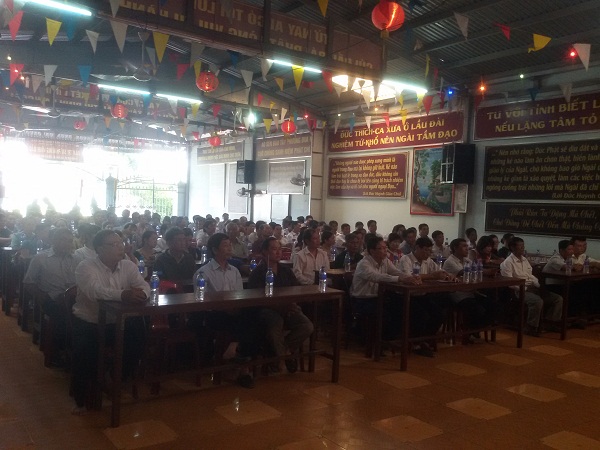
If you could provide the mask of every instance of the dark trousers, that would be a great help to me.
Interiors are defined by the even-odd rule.
[[[457,309],[463,313],[464,325],[466,329],[475,329],[487,326],[494,322],[495,318],[494,302],[488,297],[478,296],[461,300],[457,305]]]

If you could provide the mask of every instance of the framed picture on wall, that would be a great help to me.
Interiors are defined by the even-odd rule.
[[[413,153],[413,167],[412,186],[410,200],[410,215],[435,215],[450,216],[454,215],[454,184],[441,184],[442,151],[442,147],[435,148],[415,149]]]

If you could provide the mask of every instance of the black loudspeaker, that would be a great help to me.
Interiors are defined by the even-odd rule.
[[[241,184],[254,184],[255,168],[255,161],[251,160],[243,160],[237,161],[236,176],[236,183]]]
[[[446,182],[456,184],[474,184],[476,146],[473,144],[454,143],[444,146],[442,160],[442,166],[448,167],[448,173]]]

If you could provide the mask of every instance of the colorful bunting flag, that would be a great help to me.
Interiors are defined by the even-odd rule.
[[[280,119],[282,123],[284,121],[288,110],[287,109],[282,107],[281,110],[281,115]]]
[[[43,76],[35,74],[33,74],[31,75],[32,85],[32,89],[33,93],[36,93],[38,90],[43,80]]]
[[[195,79],[197,79],[201,71],[201,67],[202,65],[201,61],[198,60],[194,62],[193,67],[194,67]]]
[[[432,105],[433,97],[433,95],[428,95],[423,98],[423,105],[427,115],[429,115],[430,110]]]
[[[106,128],[109,129],[110,129],[110,125],[112,120],[112,117],[110,116],[104,116],[104,120]]]
[[[495,25],[499,27],[506,38],[508,40],[510,40],[510,32],[511,30],[509,26],[502,24],[496,23]]]
[[[91,65],[79,65],[78,67],[79,69],[80,77],[83,83],[83,87],[87,87],[88,82],[92,67]]]
[[[367,106],[367,108],[370,108],[370,103],[371,93],[370,89],[363,89],[365,90],[361,90],[361,93],[365,102]]]
[[[192,103],[191,106],[191,110],[192,116],[196,117],[197,114],[199,110],[200,104],[201,103]]]
[[[178,110],[178,117],[182,119],[184,119],[187,115],[187,108],[185,107],[179,107]]]
[[[273,63],[273,62],[267,59],[261,59],[261,71],[262,77],[264,81],[268,81],[266,77]]]
[[[334,134],[337,134],[338,128],[340,124],[341,120],[340,118],[336,118],[334,122]]]
[[[112,15],[113,17],[117,17],[116,16],[120,6],[120,0],[110,0],[110,3]]]
[[[326,15],[328,4],[328,0],[318,0],[318,4],[323,17],[326,17]]]
[[[189,66],[188,64],[177,64],[177,70],[176,79],[179,80],[180,80],[185,73]]]
[[[587,71],[589,67],[589,62],[591,45],[589,44],[581,43],[577,43],[573,45],[573,47],[577,53],[579,58]]]
[[[47,30],[49,44],[51,47],[59,31],[62,24],[62,22],[46,18]]]
[[[199,140],[200,135],[198,131],[194,131],[193,133],[192,131],[192,135],[196,141]]]
[[[546,36],[537,34],[533,34],[533,47],[528,48],[528,53],[534,51],[538,51],[544,48],[551,40],[551,38]]]
[[[152,67],[156,69],[156,52],[154,48],[150,47],[146,47],[146,51],[148,55],[150,64],[152,65]]]
[[[383,116],[387,127],[389,127],[390,121],[390,116],[388,112],[386,112],[381,115]]]
[[[263,95],[260,93],[258,93],[257,96],[257,105],[260,106],[261,106],[262,101],[263,99]]]
[[[325,81],[327,88],[330,91],[328,92],[333,92],[333,87],[332,76],[333,76],[332,72],[326,71],[322,71],[322,76],[324,81]]]
[[[217,117],[220,111],[222,106],[220,104],[214,103],[212,106],[213,117]]]
[[[46,86],[50,86],[52,78],[57,68],[57,65],[44,65],[45,81]]]
[[[355,118],[353,115],[349,120],[349,127],[351,134],[353,131],[353,129],[355,125]]]
[[[297,91],[299,90],[303,76],[304,71],[304,67],[292,65],[292,67],[293,75]]]
[[[238,64],[239,60],[239,52],[228,50],[227,52],[229,53],[232,65],[235,66]]]
[[[196,62],[199,62],[200,57],[205,49],[205,45],[201,43],[197,42],[192,42],[191,44],[190,65],[190,66],[195,65]]]
[[[23,11],[18,11],[9,22],[9,28],[12,40],[15,41],[16,37],[17,34],[20,28],[23,15]]]
[[[125,40],[128,26],[126,23],[119,22],[111,20],[110,22],[113,32],[116,41],[121,53],[123,53]]]
[[[446,92],[445,90],[441,90],[439,93],[440,101],[440,109],[443,109],[445,105],[445,98]]]
[[[456,21],[461,32],[465,38],[466,40],[468,37],[468,30],[469,18],[466,16],[455,12],[454,15]]]
[[[572,89],[572,83],[564,83],[566,84],[561,84],[559,85],[560,87],[566,102],[570,104]]]
[[[65,32],[67,37],[69,41],[73,40],[75,33],[77,24],[73,17],[66,17],[64,21],[65,27]]]
[[[89,30],[85,30],[95,55],[97,47],[97,42],[99,37],[99,33]]]
[[[167,44],[170,36],[166,34],[154,31],[153,36],[156,53],[159,63],[162,61]]]
[[[248,70],[241,69],[240,72],[245,83],[246,87],[250,87],[252,83],[253,76],[253,72]]]
[[[369,116],[365,116],[365,121],[368,128],[369,130],[371,127],[371,118],[373,117]]]
[[[532,101],[535,101],[536,98],[538,93],[539,93],[539,88],[535,87],[533,87],[528,89],[529,94]]]
[[[270,131],[272,120],[271,118],[263,118],[263,121],[265,128],[266,133],[269,134],[271,130]]]
[[[338,98],[340,98],[342,90],[344,89],[344,87],[336,84],[335,86],[334,84],[334,89],[338,96]]]

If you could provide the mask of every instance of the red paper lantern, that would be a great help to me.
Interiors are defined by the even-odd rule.
[[[208,92],[214,91],[219,86],[219,81],[215,74],[209,71],[200,72],[196,80],[196,85],[201,91]]]
[[[87,125],[85,121],[86,120],[76,120],[74,123],[74,129],[80,131],[85,129]]]
[[[401,6],[397,3],[385,0],[381,0],[379,4],[375,6],[372,12],[372,21],[376,28],[382,30],[382,37],[387,37],[390,31],[394,31],[398,29],[403,25],[405,18],[404,12]]]
[[[296,126],[294,123],[294,122],[287,120],[289,121],[285,121],[281,126],[282,131],[286,134],[291,134],[295,132],[296,130]]]
[[[121,103],[117,103],[111,108],[111,113],[114,118],[123,119],[127,117],[128,111],[125,105]]]
[[[208,141],[211,146],[216,147],[221,145],[221,138],[218,136],[216,135],[209,138]]]

